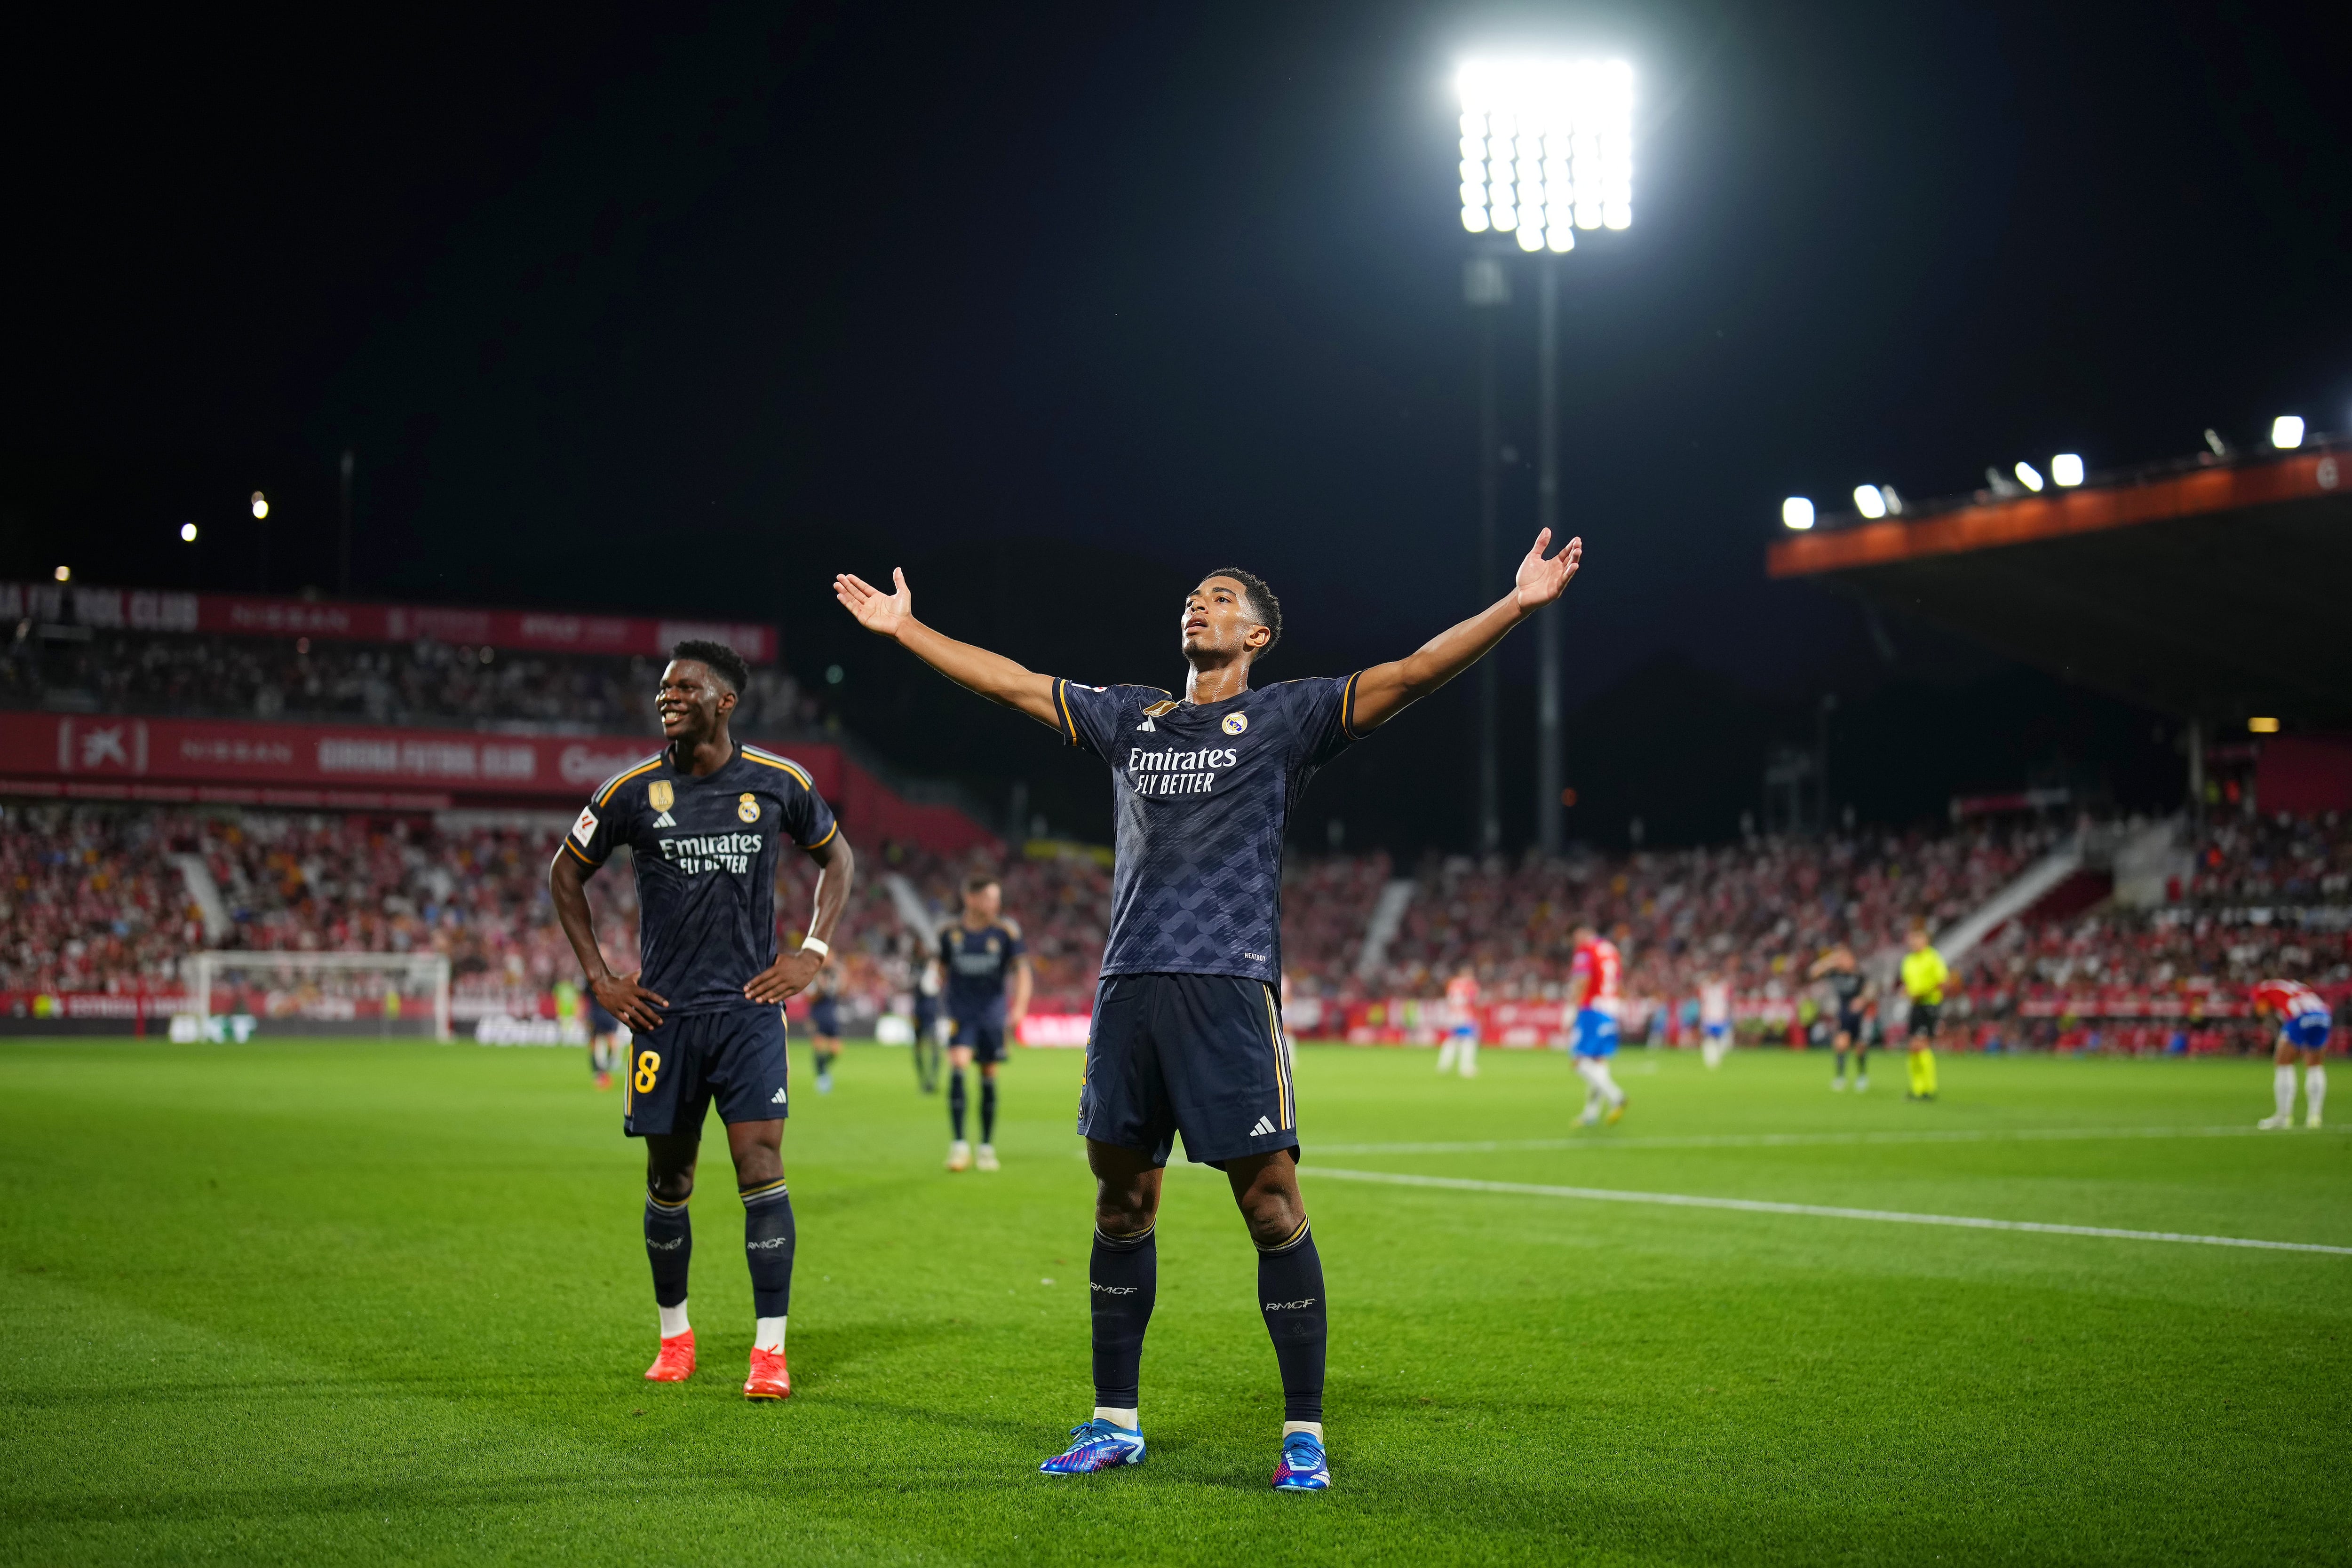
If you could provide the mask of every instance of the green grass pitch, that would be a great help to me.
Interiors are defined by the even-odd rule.
[[[1334,1301],[1328,1420],[1337,1488],[1320,1498],[1270,1495],[1280,1395],[1253,1292],[1254,1259],[1218,1176],[1173,1170],[1160,1228],[1162,1288],[1143,1370],[1149,1464],[1092,1479],[1045,1479],[1034,1468],[1087,1412],[1087,1179],[1073,1132],[1076,1053],[1024,1052],[1006,1070],[1002,1174],[946,1176],[942,1101],[918,1096],[905,1051],[853,1048],[831,1097],[811,1093],[801,1046],[785,1154],[801,1228],[786,1405],[740,1399],[751,1309],[723,1141],[708,1140],[693,1298],[703,1369],[683,1387],[644,1384],[656,1334],[638,1228],[640,1159],[573,1051],[310,1042],[217,1046],[21,1040],[0,1045],[6,1195],[0,1215],[0,1477],[5,1562],[1230,1563],[2336,1562],[2352,1553],[2352,1257],[1374,1185],[1318,1167],[2352,1245],[2352,1140],[2335,1132],[2252,1134],[2270,1101],[2268,1063],[1945,1059],[1939,1103],[1905,1103],[1894,1059],[1869,1096],[1832,1095],[1824,1060],[1747,1051],[1712,1075],[1685,1052],[1621,1056],[1633,1110],[1617,1128],[1575,1133],[1579,1090],[1562,1056],[1489,1051],[1476,1082],[1434,1078],[1431,1052],[1306,1048],[1297,1065],[1307,1194]]]

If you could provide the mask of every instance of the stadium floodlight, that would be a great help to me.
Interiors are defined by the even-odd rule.
[[[59,565],[54,569],[53,576],[55,580],[61,583],[69,581],[71,577],[71,570],[68,566]]]
[[[198,537],[198,528],[192,522],[184,522],[179,528],[179,537],[184,543],[194,543]]]
[[[1879,519],[1886,516],[1888,509],[1884,497],[1876,486],[1866,485],[1855,487],[1852,495],[1857,512],[1866,519]]]
[[[1475,59],[1463,62],[1455,78],[1461,105],[1459,175],[1462,224],[1469,233],[1511,232],[1523,250],[1562,252],[1574,248],[1574,229],[1631,226],[1633,72],[1625,62],[1541,59]]]
[[[2300,415],[2280,415],[2273,420],[2271,430],[2271,442],[2274,448],[2287,450],[2298,448],[2303,443],[2305,432],[2305,422]]]
[[[2085,473],[2083,459],[2076,454],[2059,454],[2051,458],[2051,477],[2059,487],[2076,487],[2084,482]]]
[[[2251,734],[2272,734],[2278,733],[2281,727],[2280,720],[2273,716],[2254,716],[2248,719],[2248,729]]]
[[[2028,490],[2038,493],[2044,488],[2043,476],[2029,463],[2021,461],[2014,465],[2014,472],[2018,479]]]
[[[264,493],[257,490],[251,495],[250,508],[253,517],[257,519],[266,519],[269,512],[269,504]]]
[[[1790,497],[1784,500],[1781,507],[1781,517],[1784,527],[1798,531],[1809,530],[1815,525],[1815,509],[1812,502],[1805,497]]]

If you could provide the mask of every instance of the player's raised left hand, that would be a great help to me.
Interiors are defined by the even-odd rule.
[[[901,570],[893,569],[894,592],[885,593],[852,574],[837,575],[834,584],[837,599],[865,628],[880,635],[895,638],[911,616],[911,591]]]
[[[1530,612],[1557,601],[1580,568],[1581,537],[1571,538],[1557,555],[1547,559],[1544,554],[1553,536],[1548,528],[1539,532],[1531,549],[1520,564],[1515,578],[1515,601],[1520,612]]]
[[[796,950],[781,956],[775,963],[746,983],[744,993],[749,999],[762,1003],[781,1003],[802,991],[812,983],[823,967],[824,958],[816,954]]]

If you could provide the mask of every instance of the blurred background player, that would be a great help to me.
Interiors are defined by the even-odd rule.
[[[625,1043],[622,1037],[625,1031],[612,1013],[593,998],[593,992],[588,1000],[589,1059],[594,1087],[600,1091],[609,1091],[613,1086],[613,1074],[621,1061]]]
[[[1732,1045],[1729,986],[1719,973],[1710,971],[1702,977],[1698,989],[1698,1005],[1704,1064],[1709,1071],[1718,1068]]]
[[[948,1047],[949,1102],[952,1137],[946,1168],[958,1173],[974,1166],[974,1151],[966,1138],[967,1111],[966,1070],[977,1061],[981,1076],[981,1136],[976,1163],[982,1172],[1000,1168],[992,1140],[997,1107],[996,1072],[1004,1059],[1006,1032],[1025,1016],[1032,988],[1031,967],[1017,925],[1002,915],[1002,890],[994,877],[976,873],[965,882],[961,917],[940,932],[940,962],[946,977],[945,1009],[954,1030]]]
[[[2331,1033],[2332,1016],[2326,1001],[2306,986],[2290,979],[2264,979],[2251,988],[2250,996],[2259,1016],[2275,1016],[2281,1024],[2274,1052],[2274,1114],[2257,1123],[2264,1130],[2291,1128],[2295,1091],[2294,1061],[2299,1053],[2304,1069],[2304,1090],[2306,1105],[2306,1127],[2320,1128],[2326,1082],[2322,1059]]]
[[[820,1094],[830,1094],[834,1085],[832,1068],[842,1049],[842,1030],[838,1007],[842,982],[839,972],[829,965],[820,972],[812,990],[810,1022],[815,1087]]]
[[[1844,1090],[1849,1051],[1853,1054],[1855,1092],[1867,1091],[1866,1058],[1867,1045],[1864,1008],[1869,984],[1853,952],[1841,941],[1823,953],[1811,967],[1810,978],[1826,985],[1833,1005],[1832,1040],[1835,1057],[1832,1090]]]
[[[1588,1094],[1579,1125],[1591,1125],[1603,1120],[1612,1124],[1620,1120],[1628,1103],[1625,1092],[1614,1082],[1609,1064],[1618,1047],[1622,960],[1618,948],[1587,922],[1575,928],[1568,1000],[1575,1023],[1571,1047],[1577,1072],[1588,1084]]]
[[[745,1397],[769,1401],[791,1395],[784,1344],[796,1229],[780,1154],[789,1106],[785,1002],[816,978],[848,898],[856,862],[827,805],[796,763],[733,741],[729,725],[749,669],[726,645],[692,639],[677,644],[656,696],[666,747],[602,783],[562,841],[547,875],[553,908],[595,997],[634,1032],[623,1130],[646,1141],[648,1187],[642,1219],[662,1343],[647,1380],[682,1382],[694,1373],[695,1345],[687,1306],[692,1239],[689,1210],[703,1124],[716,1100],[737,1176],[755,1318]],[[640,968],[615,975],[602,953],[584,885],[620,844],[630,845],[639,902]],[[787,843],[807,855],[819,871],[809,935],[796,951],[779,953],[774,906],[779,859]]]
[[[936,951],[925,946],[919,937],[909,932],[906,936],[913,983],[913,1030],[912,1051],[919,1092],[926,1094],[938,1091],[943,1057],[945,1022],[941,1014],[942,975]]]
[[[1449,1032],[1440,1048],[1437,1069],[1441,1074],[1453,1068],[1465,1079],[1477,1075],[1478,1024],[1476,1010],[1480,988],[1474,970],[1465,965],[1446,983],[1445,995],[1449,1018]]]
[[[1914,923],[1907,935],[1907,951],[1901,962],[1900,977],[1910,1006],[1907,1023],[1909,1099],[1932,1101],[1937,1093],[1936,1061],[1933,1048],[1939,1025],[1940,1009],[1950,973],[1939,952],[1932,946],[1925,923]]]

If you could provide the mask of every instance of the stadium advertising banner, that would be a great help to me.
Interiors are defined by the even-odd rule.
[[[425,811],[462,804],[576,806],[594,785],[647,758],[661,745],[656,737],[548,737],[367,726],[106,716],[0,713],[0,793],[109,799]],[[996,844],[992,834],[951,807],[908,801],[847,758],[839,747],[822,742],[777,747],[803,766],[854,837],[871,841],[899,840],[948,854]]]
[[[419,641],[563,653],[601,653],[662,657],[678,641],[698,638],[725,642],[753,664],[771,662],[778,656],[779,636],[773,625],[585,614],[565,612],[477,609],[155,591],[61,584],[0,582],[0,617],[103,630],[260,636],[394,643]]]

